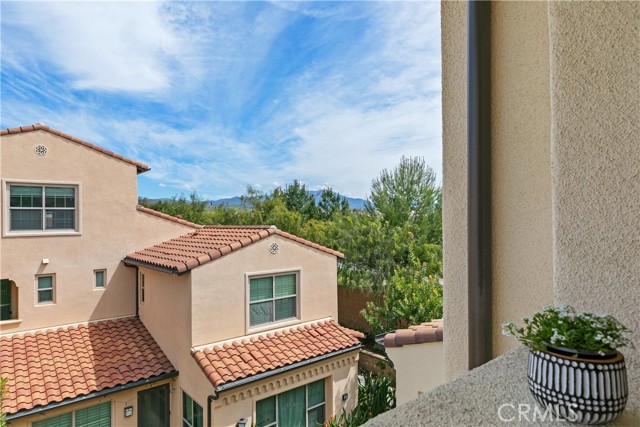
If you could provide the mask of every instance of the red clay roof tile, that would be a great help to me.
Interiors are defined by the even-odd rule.
[[[182,273],[232,252],[238,250],[266,237],[275,234],[340,258],[345,257],[342,253],[319,245],[269,226],[205,226],[195,231],[125,256],[124,262],[140,263],[153,268],[157,268],[177,273]]]
[[[354,347],[360,344],[350,333],[334,321],[329,320],[315,323],[303,328],[296,327],[280,332],[268,333],[249,339],[235,341],[222,345],[226,350],[217,345],[212,348],[192,352],[193,357],[211,383],[215,387],[264,372],[337,351]],[[232,359],[228,356],[231,352],[235,355]]]
[[[443,341],[443,323],[442,319],[436,319],[430,322],[426,322],[415,326],[411,326],[407,329],[400,329],[392,333],[386,334],[384,338],[384,347],[399,347],[404,345],[417,344],[428,342]]]
[[[151,169],[147,165],[127,158],[75,137],[44,125],[38,124],[27,126],[22,126],[18,128],[12,128],[0,130],[0,136],[12,134],[23,133],[40,130],[48,132],[97,151],[114,158],[133,165],[136,166],[138,173],[146,172]]]
[[[0,358],[0,377],[9,378],[7,393],[3,400],[3,410],[8,414],[52,403],[163,374],[175,372],[174,368],[142,323],[137,318],[126,318],[33,333],[0,336],[0,348],[4,349]]]

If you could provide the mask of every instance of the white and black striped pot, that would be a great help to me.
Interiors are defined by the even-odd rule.
[[[623,355],[617,351],[612,358],[602,360],[571,357],[551,352],[529,351],[528,380],[530,389],[538,403],[552,411],[555,415],[572,422],[587,424],[597,424],[609,422],[619,416],[624,410],[628,397],[627,374]]]

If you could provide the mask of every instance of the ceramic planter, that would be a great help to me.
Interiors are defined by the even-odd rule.
[[[529,387],[537,402],[544,407],[549,407],[558,416],[572,422],[588,424],[597,424],[609,422],[619,416],[624,410],[628,395],[627,376],[624,358],[620,352],[616,352],[608,359],[596,359],[570,356],[548,351],[544,352],[531,350],[529,355],[528,374]]]

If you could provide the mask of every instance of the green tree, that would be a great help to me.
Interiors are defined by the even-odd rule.
[[[361,315],[371,326],[374,334],[380,333],[394,329],[403,328],[442,317],[442,304],[443,292],[439,277],[428,275],[426,266],[421,264],[414,258],[413,265],[403,268],[398,268],[385,288],[380,301],[366,303],[366,308],[361,311]]]
[[[162,200],[152,204],[146,199],[138,199],[142,203],[146,201],[145,207],[146,206],[172,216],[178,216],[187,221],[199,224],[203,224],[206,219],[205,212],[207,208],[207,202],[194,192],[190,194],[188,201],[184,195],[175,196],[170,200]]]
[[[281,199],[288,210],[297,212],[301,214],[305,220],[315,217],[316,209],[315,197],[309,192],[306,186],[296,179],[290,184],[286,184],[284,188],[278,187],[274,189],[271,195],[271,199]]]
[[[6,427],[6,414],[4,411],[3,401],[7,393],[7,386],[8,380],[9,379],[0,377],[0,427]]]
[[[327,221],[327,220],[331,220],[339,213],[346,214],[350,209],[349,204],[345,197],[341,196],[339,193],[335,192],[330,188],[325,188],[320,193],[320,199],[318,202],[316,210],[316,219]]]

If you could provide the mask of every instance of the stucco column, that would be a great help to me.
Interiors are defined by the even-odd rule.
[[[554,291],[556,304],[569,303],[579,308],[612,314],[633,329],[636,346],[640,345],[640,2],[593,2],[583,3],[551,2],[549,6],[552,120],[552,191]]]

